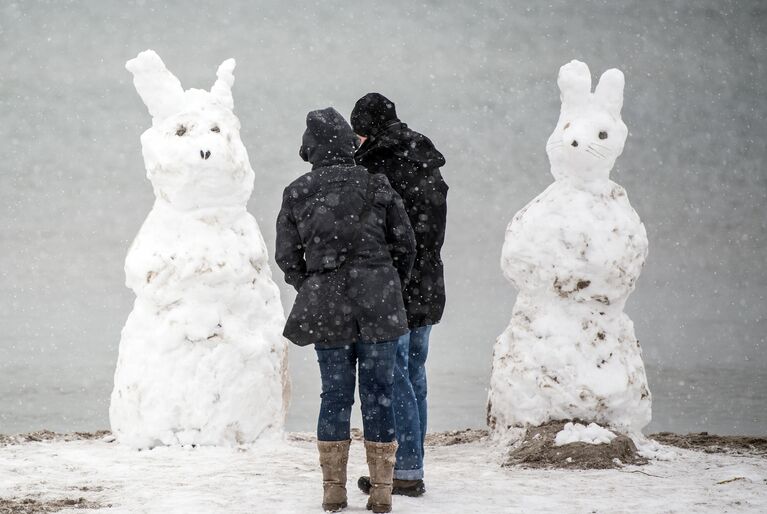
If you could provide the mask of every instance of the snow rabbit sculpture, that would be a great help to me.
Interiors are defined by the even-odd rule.
[[[210,91],[192,89],[185,91],[155,52],[146,50],[125,65],[134,76],[134,84],[152,116],[152,126],[141,135],[143,158],[157,200],[129,250],[125,263],[126,283],[138,297],[122,332],[110,409],[111,427],[119,441],[139,448],[165,444],[234,444],[251,442],[261,435],[282,428],[288,395],[285,340],[281,336],[284,317],[277,287],[271,279],[265,244],[255,220],[246,210],[255,177],[239,134],[239,122],[233,113],[232,93],[234,60],[227,60],[218,68],[217,79]]]
[[[617,69],[606,70],[592,94],[590,72],[585,63],[573,61],[561,67],[558,79],[562,104],[559,121],[546,146],[555,182],[514,216],[507,229],[500,263],[505,276],[519,291],[510,324],[496,342],[488,405],[488,423],[497,430],[529,424],[537,425],[550,420],[578,418],[637,432],[650,421],[652,406],[640,349],[630,318],[623,311],[628,295],[633,291],[647,254],[648,243],[644,226],[628,200],[625,190],[608,177],[624,146],[628,131],[620,116],[623,101],[624,75]]]

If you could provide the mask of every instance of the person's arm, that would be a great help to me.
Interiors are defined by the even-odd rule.
[[[393,263],[399,275],[403,289],[408,282],[415,258],[415,236],[401,197],[400,197],[387,182],[386,187],[390,190],[391,200],[387,206],[386,221],[386,237]]]
[[[304,254],[304,246],[297,228],[295,219],[291,208],[289,196],[286,191],[283,195],[282,207],[278,215],[276,225],[276,244],[275,259],[279,267],[284,273],[286,282],[298,290],[303,283],[307,276]]]
[[[419,186],[420,193],[411,208],[410,217],[416,235],[418,247],[418,252],[435,256],[439,255],[444,242],[447,219],[447,196],[448,188],[442,179],[438,170],[434,170],[432,180],[423,180]]]

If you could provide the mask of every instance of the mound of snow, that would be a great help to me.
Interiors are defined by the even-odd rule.
[[[582,442],[592,444],[609,444],[617,435],[595,423],[591,423],[587,426],[579,423],[568,422],[561,431],[556,434],[555,441],[555,446],[560,446],[573,443]]]

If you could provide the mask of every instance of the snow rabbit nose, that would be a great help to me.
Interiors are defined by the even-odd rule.
[[[211,156],[211,152],[209,150],[207,151],[200,150],[200,155],[202,159],[206,160]]]
[[[578,147],[578,142],[577,140],[573,140],[571,143],[571,146],[574,147]]]

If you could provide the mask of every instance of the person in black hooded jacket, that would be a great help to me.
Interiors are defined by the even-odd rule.
[[[392,400],[396,348],[400,337],[409,332],[401,291],[409,276],[415,254],[415,238],[401,199],[383,174],[371,174],[353,161],[357,139],[348,124],[336,110],[329,108],[308,113],[299,156],[312,164],[312,170],[295,180],[284,190],[282,205],[277,221],[276,261],[285,274],[285,281],[299,291],[284,328],[284,336],[299,346],[315,344],[322,382],[322,398],[317,434],[324,488],[323,508],[336,511],[346,506],[346,469],[350,440],[350,418],[354,397],[357,362],[365,442],[373,485],[368,507],[375,512],[390,512],[393,464],[396,448],[393,405]]]
[[[355,161],[374,174],[383,173],[402,198],[416,238],[416,257],[409,281],[404,289],[403,294],[410,332],[399,340],[394,390],[396,423],[399,446],[394,476],[394,494],[420,496],[425,490],[423,479],[423,450],[427,421],[427,386],[425,364],[427,357],[431,327],[441,320],[445,304],[445,288],[443,266],[440,253],[445,237],[448,187],[439,171],[446,161],[429,138],[411,129],[397,117],[394,103],[379,93],[369,93],[357,101],[351,115],[351,126],[363,142],[355,155]],[[370,489],[369,478],[361,477],[358,484],[365,493]]]

